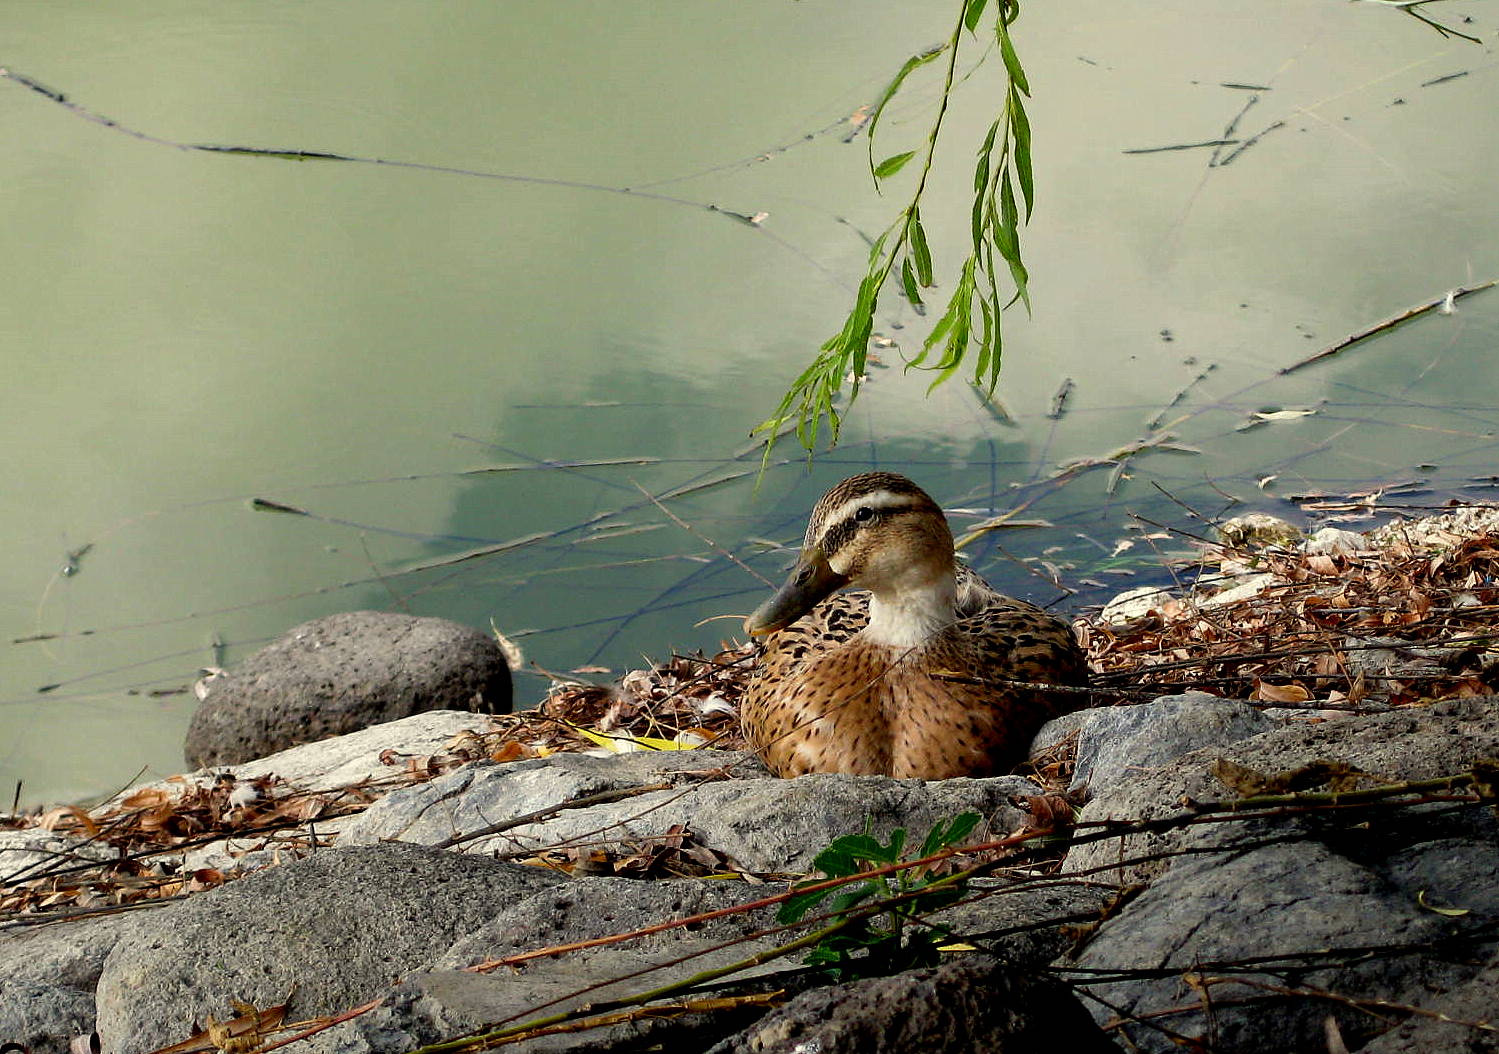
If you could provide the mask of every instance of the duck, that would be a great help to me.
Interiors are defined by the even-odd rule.
[[[741,704],[741,722],[747,741],[778,777],[833,772],[931,780],[1002,775],[1024,760],[1035,732],[1049,719],[1085,705],[1086,693],[1038,689],[1041,682],[1076,688],[1087,684],[1087,659],[1070,625],[1038,607],[998,592],[956,557],[953,536],[941,506],[904,475],[879,471],[852,476],[833,486],[813,507],[799,557],[784,584],[744,621],[747,634],[761,640],[761,654]]]

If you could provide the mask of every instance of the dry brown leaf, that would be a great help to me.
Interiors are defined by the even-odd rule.
[[[1327,576],[1334,576],[1338,574],[1338,569],[1336,563],[1330,555],[1320,553],[1311,555],[1306,558],[1306,567],[1314,573]]]
[[[123,809],[138,809],[158,806],[175,800],[176,795],[161,788],[142,788],[130,793],[121,800],[120,804]]]
[[[489,759],[495,762],[507,762],[524,758],[528,753],[525,747],[519,742],[515,740],[508,740],[489,754]]]
[[[65,821],[72,820],[91,837],[98,836],[99,826],[88,813],[76,806],[68,805],[61,805],[48,810],[42,814],[36,825],[44,830],[71,829],[72,825]]]
[[[1259,701],[1285,703],[1300,703],[1308,701],[1312,698],[1311,693],[1300,684],[1276,685],[1257,680],[1250,698]]]

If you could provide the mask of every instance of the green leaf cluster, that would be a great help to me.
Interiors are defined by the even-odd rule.
[[[973,380],[988,395],[997,384],[1002,358],[1001,315],[1018,300],[1029,310],[1028,272],[1022,260],[1020,226],[1030,218],[1034,203],[1031,130],[1024,103],[1030,95],[1029,85],[1009,32],[1019,13],[1019,0],[961,0],[959,17],[949,41],[908,58],[875,103],[867,125],[870,171],[877,187],[920,156],[923,163],[909,202],[872,245],[864,277],[842,328],[822,344],[812,363],[797,377],[775,411],[755,432],[767,436],[765,459],[789,422],[795,421],[797,440],[810,454],[815,450],[823,421],[828,422],[831,443],[837,442],[840,420],[839,400],[847,386],[849,403],[856,397],[864,376],[868,346],[880,297],[892,274],[898,274],[898,290],[919,313],[927,311],[923,292],[937,286],[931,250],[920,207],[953,88],[959,46],[965,32],[976,38],[987,9],[993,20],[993,39],[1004,64],[1008,82],[1002,107],[977,154],[971,211],[971,244],[944,310],[907,367],[933,370],[932,388],[949,378],[975,352]],[[946,55],[945,75],[937,112],[922,150],[906,150],[875,162],[876,132],[886,107],[913,73]],[[1002,277],[1009,295],[1001,294]]]
[[[796,893],[781,906],[777,921],[792,925],[823,904],[829,915],[847,922],[816,945],[804,960],[809,965],[821,967],[839,981],[886,974],[937,964],[939,947],[952,939],[946,929],[927,923],[912,925],[912,921],[955,902],[966,892],[966,880],[960,875],[941,877],[910,868],[871,876],[862,881]],[[907,838],[906,829],[897,827],[883,844],[867,832],[838,838],[814,858],[814,865],[826,877],[798,882],[796,889],[821,885],[829,879],[852,877],[901,862]],[[964,841],[980,821],[980,814],[969,812],[934,823],[913,859],[923,859]]]

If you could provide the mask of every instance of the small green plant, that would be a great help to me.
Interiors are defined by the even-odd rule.
[[[889,974],[912,968],[936,965],[940,946],[953,940],[944,928],[916,920],[959,899],[966,890],[966,880],[962,875],[938,876],[927,870],[905,869],[873,876],[864,881],[797,894],[783,904],[777,917],[783,925],[798,922],[827,899],[827,910],[835,917],[849,921],[816,945],[803,961],[824,968],[838,981]],[[884,844],[867,832],[838,838],[814,858],[814,864],[826,878],[803,880],[795,888],[822,884],[826,879],[851,877],[901,862],[907,836],[905,828],[896,828]],[[934,823],[914,859],[923,859],[962,842],[980,822],[980,814],[969,812]],[[869,911],[884,903],[884,911]]]

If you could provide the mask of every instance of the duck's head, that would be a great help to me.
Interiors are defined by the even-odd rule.
[[[745,631],[755,636],[774,632],[796,621],[833,592],[846,585],[871,590],[877,603],[892,607],[916,606],[940,611],[951,606],[955,572],[953,538],[941,508],[928,494],[906,477],[889,472],[870,472],[845,479],[827,492],[813,509],[800,556],[783,587],[746,619]]]

